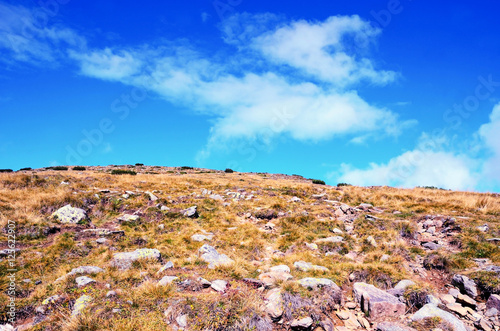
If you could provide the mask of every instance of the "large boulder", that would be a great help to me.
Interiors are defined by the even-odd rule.
[[[87,215],[84,210],[79,208],[74,208],[69,204],[57,210],[57,211],[52,214],[52,217],[58,220],[62,223],[79,224],[87,222],[89,220]]]
[[[406,306],[398,300],[398,298],[384,291],[379,289],[372,285],[358,282],[354,284],[353,291],[355,297],[364,312],[373,319],[378,319],[382,317],[398,317],[405,314]]]
[[[477,296],[477,288],[475,282],[467,277],[463,275],[455,274],[452,279],[452,284],[458,288],[459,288],[461,292],[466,294],[472,298],[478,297]]]
[[[153,249],[144,248],[142,249],[138,249],[132,252],[127,252],[117,253],[113,255],[113,259],[111,265],[119,268],[120,269],[129,269],[134,261],[141,259],[145,259],[149,258],[152,259],[161,260],[161,254],[159,250]]]
[[[434,304],[426,304],[410,318],[414,321],[418,321],[423,319],[430,318],[439,317],[443,321],[448,323],[453,329],[453,331],[467,331],[467,330],[463,322],[452,314],[440,309]]]
[[[219,254],[214,247],[211,246],[207,244],[205,244],[199,249],[199,253],[202,253],[201,257],[205,262],[209,263],[208,268],[210,269],[214,269],[218,266],[228,265],[234,263],[234,261],[224,254]]]

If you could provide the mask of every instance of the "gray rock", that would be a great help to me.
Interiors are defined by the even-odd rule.
[[[164,286],[168,285],[172,283],[179,278],[175,276],[164,276],[159,282],[158,280],[158,285]]]
[[[205,241],[205,240],[209,241],[213,239],[213,235],[209,234],[210,235],[199,234],[195,234],[191,236],[191,240],[199,242]]]
[[[173,262],[169,261],[165,264],[165,265],[161,267],[157,273],[161,273],[166,270],[174,267]]]
[[[100,238],[96,240],[96,243],[101,244],[105,244],[107,241],[108,240],[104,238]]]
[[[409,327],[399,323],[389,322],[382,322],[377,325],[376,331],[417,331],[416,329]]]
[[[158,197],[157,197],[152,193],[148,191],[147,191],[144,193],[148,195],[150,200],[153,201],[157,201],[158,199]]]
[[[429,295],[426,296],[425,303],[435,304],[437,307],[437,305],[441,304],[441,302],[438,298],[434,296],[429,294]]]
[[[437,250],[442,247],[440,246],[442,245],[437,244],[433,242],[425,242],[427,243],[423,243],[422,246],[430,250]]]
[[[491,294],[486,304],[486,308],[488,309],[492,309],[493,308],[499,311],[500,311],[500,295],[495,294]]]
[[[221,266],[230,264],[234,263],[234,261],[224,254],[219,254],[215,249],[215,248],[207,244],[205,244],[199,249],[199,253],[201,253],[201,259],[208,263],[209,263],[208,268],[211,269],[215,269],[217,266]]]
[[[398,298],[384,291],[379,289],[372,285],[358,282],[353,285],[353,292],[357,302],[359,303],[363,311],[373,319],[377,319],[383,317],[398,317],[405,314],[405,304],[401,303]]]
[[[307,271],[312,270],[316,271],[327,272],[329,271],[328,268],[321,266],[314,265],[311,263],[303,261],[297,261],[295,262],[294,263],[294,267],[299,270],[304,272]]]
[[[467,277],[462,275],[457,274],[453,276],[452,280],[452,284],[460,289],[461,292],[466,294],[473,298],[477,297],[477,288],[475,282]]]
[[[298,280],[298,282],[301,286],[309,288],[326,287],[330,287],[334,289],[336,291],[340,291],[340,289],[334,282],[329,279],[323,278],[316,278],[309,277]]]
[[[322,238],[318,239],[313,242],[317,244],[324,243],[339,243],[344,241],[344,238],[340,236],[330,236],[332,237]]]
[[[304,317],[306,318],[299,319],[295,319],[291,322],[290,326],[293,328],[299,328],[306,329],[310,327],[313,323],[313,319],[310,317]]]
[[[223,292],[225,291],[227,286],[227,282],[223,280],[216,280],[211,282],[211,288],[218,292]]]
[[[188,315],[186,314],[182,315],[179,315],[176,319],[176,321],[180,328],[186,328],[188,324],[187,323],[187,319]]]
[[[199,216],[198,212],[197,211],[197,206],[193,206],[188,208],[182,212],[184,216],[191,218],[198,218]]]
[[[84,223],[89,220],[87,215],[84,210],[79,208],[75,208],[68,204],[54,212],[51,216],[58,220],[62,223],[68,223],[73,224]]]
[[[291,198],[290,202],[301,202],[301,199],[295,196]]]
[[[96,281],[86,276],[80,276],[75,279],[76,282],[78,287],[83,287],[91,283],[93,283]]]
[[[72,316],[76,316],[80,314],[85,308],[87,308],[92,300],[92,297],[91,297],[87,295],[82,295],[76,300],[73,307]]]
[[[265,297],[266,301],[265,310],[273,320],[277,320],[280,319],[284,311],[282,294],[280,289],[276,288],[269,291]]]
[[[139,220],[141,218],[137,215],[125,214],[117,218],[118,221],[121,222],[135,222]]]
[[[113,291],[108,291],[106,295],[106,297],[110,298],[111,297],[115,297],[117,296],[117,292],[112,290]]]
[[[452,314],[440,309],[436,305],[430,304],[426,304],[410,318],[414,321],[419,321],[423,319],[428,318],[439,317],[443,321],[447,322],[453,327],[453,331],[467,331],[467,330],[463,322]]]
[[[270,271],[280,271],[289,273],[291,272],[290,268],[286,265],[277,265],[279,266],[274,266],[270,268]]]
[[[134,261],[141,259],[145,259],[149,258],[159,260],[161,259],[161,254],[159,250],[153,249],[144,248],[142,249],[138,249],[132,252],[127,252],[117,253],[113,255],[113,259],[111,265],[116,267],[120,269],[129,269]]]

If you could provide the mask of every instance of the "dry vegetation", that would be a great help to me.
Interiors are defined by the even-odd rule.
[[[497,244],[486,239],[500,236],[500,197],[496,195],[422,188],[400,189],[385,187],[366,188],[351,186],[334,187],[316,184],[299,176],[215,172],[201,169],[185,169],[138,166],[133,169],[138,175],[111,175],[111,168],[88,167],[85,171],[33,170],[0,174],[0,250],[7,247],[7,220],[15,221],[18,253],[16,263],[18,324],[36,321],[36,310],[48,296],[61,295],[63,300],[50,306],[51,312],[33,330],[169,330],[181,313],[189,316],[191,330],[263,330],[277,328],[262,311],[263,293],[245,282],[243,278],[256,278],[271,266],[285,264],[291,267],[294,280],[306,277],[321,277],[331,279],[349,294],[352,281],[364,281],[387,289],[403,278],[414,279],[420,288],[427,288],[429,293],[440,291],[455,271],[470,274],[480,280],[485,288],[499,289],[498,279],[476,268],[473,258],[489,258],[494,265],[500,265],[500,251]],[[415,242],[418,224],[427,215],[442,215],[455,218],[461,230],[447,242],[449,249],[427,251]],[[320,294],[300,288],[293,280],[277,284],[290,296],[289,320],[308,314],[333,314],[334,307],[321,306]],[[204,231],[215,234],[209,244],[235,261],[233,265],[211,269],[199,258],[198,250],[204,243],[191,240],[191,236]],[[124,272],[109,265],[114,253],[132,251],[139,248],[155,248],[161,251],[163,262],[143,260]],[[341,203],[354,207],[366,202],[384,210],[371,220],[365,219],[367,212],[359,211],[350,235],[335,212]],[[66,204],[85,209],[91,222],[87,224],[61,224],[50,216]],[[97,282],[83,288],[76,287],[74,275],[56,283],[56,279],[77,267],[86,265],[101,266],[105,272],[90,276]],[[0,261],[0,325],[7,320],[7,261]],[[109,239],[105,245],[96,243],[97,238],[86,235],[82,230],[94,228],[122,229],[126,235]],[[231,285],[223,295],[200,286],[198,276],[208,280],[225,279]],[[84,293],[94,298],[87,312],[75,318],[70,317],[75,300]],[[161,274],[179,276],[177,285],[159,286],[157,272],[166,261],[173,261],[174,267]],[[307,249],[306,244],[332,235],[335,228],[342,230],[343,243],[318,243],[318,250]],[[294,270],[293,263],[301,260],[329,268],[327,272]],[[412,272],[411,266],[419,257],[428,261],[428,275],[433,281]],[[140,221],[120,224],[116,219],[124,213],[140,215]],[[194,205],[198,207],[199,218],[187,218],[180,211]],[[254,196],[249,199],[233,199],[227,192],[238,192]],[[224,201],[202,195],[203,188],[222,196]],[[153,192],[159,199],[152,202],[144,191]],[[111,289],[117,291],[117,297],[108,298],[105,294]],[[126,198],[122,196],[126,191],[140,192]],[[489,225],[487,232],[478,231],[477,226]],[[301,202],[289,202],[294,197],[300,198]],[[370,235],[377,242],[376,246],[370,243]],[[158,205],[166,206],[169,210],[161,210]],[[266,228],[268,221],[275,227]],[[353,259],[349,252],[357,253]]]

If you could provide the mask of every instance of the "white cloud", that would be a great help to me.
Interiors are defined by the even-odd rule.
[[[494,179],[498,182],[500,182],[500,103],[494,107],[492,112],[490,115],[490,122],[485,124],[481,126],[478,132],[488,152],[489,152],[488,159],[485,161],[483,170],[486,177]]]
[[[230,19],[222,27],[226,41],[232,43],[253,40],[255,45],[261,45],[264,56],[241,49],[236,50],[230,57],[206,56],[183,42],[171,42],[155,46],[145,45],[136,48],[95,50],[88,53],[72,53],[72,57],[78,61],[82,74],[103,79],[113,80],[154,91],[169,101],[181,103],[190,109],[215,117],[205,155],[215,148],[226,145],[235,139],[256,139],[265,136],[267,143],[276,136],[284,134],[294,139],[318,141],[344,135],[368,137],[376,132],[385,135],[397,135],[409,122],[401,123],[395,113],[387,109],[370,105],[355,90],[345,89],[347,85],[366,79],[376,82],[389,81],[392,73],[375,71],[369,60],[347,56],[343,51],[345,34],[354,33],[354,37],[366,41],[378,33],[358,17],[333,17],[322,23],[301,21],[268,31],[264,29],[280,19],[271,14],[253,15],[244,14]],[[296,56],[286,60],[292,65],[318,75],[323,75],[311,61],[300,62],[300,56],[318,60],[333,77],[322,77],[327,83],[314,82],[307,78],[285,73],[275,63],[275,54],[269,54],[271,40],[275,40],[279,55],[285,49]],[[235,20],[243,17],[262,24],[247,25],[241,30],[235,30]],[[239,60],[260,63],[258,68],[237,67]],[[296,49],[286,42],[287,38],[293,39]],[[334,46],[335,52],[328,50]],[[311,44],[303,46],[308,40]],[[338,59],[348,57],[346,61]]]
[[[85,47],[85,39],[80,36],[74,31],[67,28],[51,25],[48,14],[40,9],[31,10],[21,6],[17,6],[4,3],[0,3],[0,51],[5,53],[0,58],[3,61],[9,63],[19,62],[34,63],[50,63],[55,64],[57,60],[64,58],[66,49],[81,49]]]
[[[345,164],[341,166],[341,174],[337,179],[338,182],[346,182],[355,185],[365,186],[376,185],[385,185],[410,188],[417,186],[434,186],[448,189],[461,190],[475,189],[478,180],[477,174],[472,171],[475,165],[473,161],[466,156],[442,151],[425,151],[416,149],[416,150],[406,152],[398,156],[393,158],[384,164],[371,163],[366,169],[357,169]],[[330,174],[330,177],[335,177],[335,174]]]
[[[389,71],[375,71],[372,61],[367,58],[361,58],[356,54],[366,50],[380,31],[372,26],[369,22],[363,20],[358,16],[333,16],[322,22],[295,21],[273,31],[265,33],[252,39],[253,47],[278,64],[287,64],[323,81],[332,83],[341,87],[365,80],[378,84],[385,84],[395,79],[396,73]],[[355,50],[349,49],[355,46]]]
[[[126,51],[120,51],[115,54],[111,49],[107,48],[101,51],[95,51],[87,54],[83,54],[79,52],[71,51],[69,53],[70,57],[78,61],[81,65],[81,72],[85,75],[92,77],[110,80],[119,80],[130,77],[137,73],[142,64],[140,60],[134,57]]]

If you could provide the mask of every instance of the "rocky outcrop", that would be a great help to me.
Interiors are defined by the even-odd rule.
[[[89,221],[88,217],[85,211],[79,208],[75,208],[68,204],[58,210],[52,214],[52,217],[56,219],[62,223],[76,224],[80,224]]]
[[[355,283],[353,287],[353,292],[357,302],[359,303],[363,311],[372,319],[378,319],[384,317],[396,317],[405,314],[405,304],[401,303],[396,297],[384,291],[379,289],[372,285],[364,283]]]
[[[126,252],[118,253],[114,254],[112,260],[111,265],[120,269],[129,269],[134,261],[141,259],[148,259],[161,260],[161,255],[160,251],[156,249],[151,249],[146,248],[142,249],[138,249],[132,252]]]

